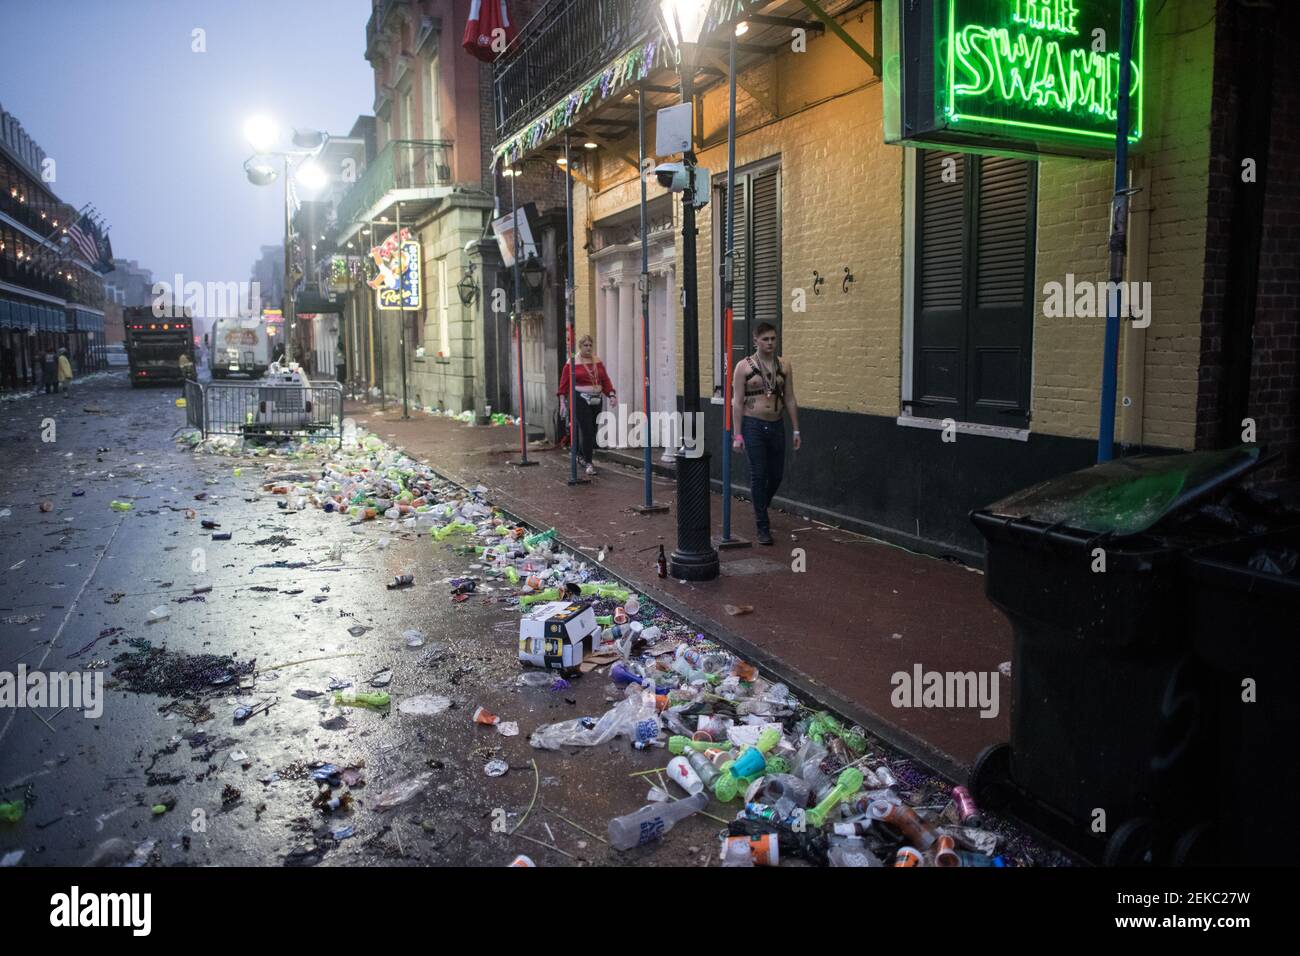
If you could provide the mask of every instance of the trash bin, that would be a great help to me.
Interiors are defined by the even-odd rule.
[[[977,760],[970,779],[977,801],[1004,805],[1088,858],[1109,863],[1137,863],[1151,858],[1205,821],[1207,781],[1194,779],[1205,747],[1203,693],[1194,659],[1188,605],[1183,592],[1182,556],[1186,551],[1241,536],[1231,522],[1200,518],[1196,508],[1233,486],[1259,459],[1258,448],[1243,447],[1231,450],[1121,459],[1079,471],[1017,493],[970,515],[986,540],[986,592],[1011,620],[1013,637],[1009,744],[989,749]]]
[[[1290,836],[1290,824],[1284,809],[1300,790],[1300,763],[1293,758],[1300,730],[1300,705],[1290,681],[1300,665],[1300,528],[1294,527],[1198,550],[1186,558],[1195,653],[1205,669],[1214,736],[1214,764],[1206,776],[1206,791],[1213,796],[1215,858],[1224,862],[1275,864],[1286,862],[1277,851]]]

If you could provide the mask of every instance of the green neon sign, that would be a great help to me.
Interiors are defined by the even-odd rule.
[[[947,38],[935,65],[944,80],[941,85],[942,125],[955,132],[1033,141],[1048,140],[1103,148],[1114,141],[1119,82],[1120,0],[947,0]],[[1144,0],[1136,0],[1132,63],[1130,144],[1141,140],[1143,124]]]

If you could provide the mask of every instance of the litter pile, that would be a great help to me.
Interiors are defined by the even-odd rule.
[[[451,581],[451,600],[465,600],[482,581],[515,594],[521,613],[518,655],[522,662],[548,669],[525,672],[526,683],[547,686],[597,671],[609,676],[611,708],[606,713],[537,726],[528,738],[533,748],[552,751],[603,745],[621,737],[640,752],[667,752],[667,766],[640,773],[660,776],[645,807],[609,822],[609,845],[620,851],[657,841],[681,820],[717,802],[729,806],[733,817],[720,835],[719,856],[725,866],[777,865],[793,857],[814,865],[994,867],[1032,862],[1036,850],[982,817],[969,792],[922,771],[856,726],[846,726],[828,712],[806,706],[784,684],[768,681],[752,666],[606,576],[601,568],[560,549],[553,530],[533,532],[489,505],[483,488],[464,490],[371,435],[357,436],[312,471],[269,470],[263,485],[285,510],[315,509],[354,522],[421,531],[467,558],[469,575]],[[413,576],[399,574],[389,588],[408,586]]]
[[[200,695],[236,685],[241,678],[252,674],[256,660],[238,661],[231,656],[207,654],[195,655],[176,652],[160,647],[154,647],[148,640],[132,639],[126,643],[133,649],[114,658],[113,678],[133,692],[175,697]]]

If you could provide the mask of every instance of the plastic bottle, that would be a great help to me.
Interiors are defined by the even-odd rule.
[[[662,838],[675,824],[707,807],[709,799],[706,794],[700,793],[672,803],[645,806],[635,812],[612,819],[608,827],[609,844],[616,850],[627,850]]]
[[[890,825],[912,840],[924,851],[937,841],[935,833],[920,820],[915,811],[905,805],[895,804],[885,800],[877,800],[870,805],[870,813],[872,818]]]
[[[834,787],[815,807],[808,811],[807,815],[809,822],[816,826],[821,826],[825,821],[827,815],[840,802],[849,798],[861,788],[863,778],[861,772],[854,768],[846,768],[840,775]]]
[[[684,755],[690,766],[694,770],[706,789],[711,789],[719,773],[706,756],[702,753],[691,750],[687,750]]]
[[[335,704],[341,706],[357,706],[380,710],[389,708],[391,703],[390,695],[386,692],[360,692],[349,694],[342,692],[336,692],[334,699]]]
[[[552,528],[547,531],[527,536],[522,540],[527,549],[531,550],[544,542],[553,541],[557,532]]]

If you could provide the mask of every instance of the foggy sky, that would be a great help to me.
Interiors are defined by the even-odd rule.
[[[247,115],[266,112],[282,124],[346,135],[357,115],[370,112],[373,96],[372,71],[364,58],[365,26],[372,7],[366,0],[11,0],[0,0],[0,101],[57,164],[56,195],[77,207],[92,201],[108,221],[115,257],[136,260],[161,280],[182,272],[186,281],[247,281],[261,244],[280,244],[283,234],[282,184],[257,188],[246,181],[241,165],[250,153],[241,129]],[[206,53],[192,52],[192,30],[206,30]]]

